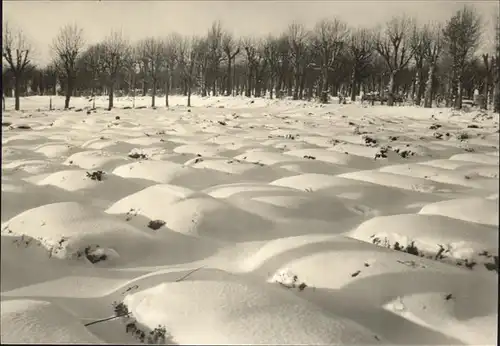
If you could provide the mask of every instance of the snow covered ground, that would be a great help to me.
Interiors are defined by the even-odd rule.
[[[118,98],[112,111],[105,110],[106,98],[98,99],[96,111],[87,111],[90,102],[83,98],[71,99],[75,109],[62,111],[63,98],[52,99],[56,110],[48,111],[48,97],[22,98],[23,112],[14,112],[10,99],[2,118],[1,342],[232,344],[299,344],[496,345],[497,336],[499,116],[476,111],[459,113],[444,109],[349,105],[322,105],[300,101],[235,98],[193,98],[193,108],[185,108],[185,97],[173,97],[170,108],[123,109],[132,106],[131,98]],[[136,106],[148,106],[150,98],[137,98]]]

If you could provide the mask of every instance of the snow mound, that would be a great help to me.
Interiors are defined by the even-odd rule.
[[[107,170],[116,167],[124,162],[129,161],[126,158],[114,155],[100,150],[95,151],[85,151],[73,154],[63,163],[66,165],[74,165],[79,167],[83,169],[100,169]]]
[[[76,149],[76,147],[72,147],[71,145],[65,144],[48,144],[40,147],[35,150],[35,152],[42,154],[49,158],[56,158],[61,157],[68,156],[68,154],[73,153]]]
[[[351,237],[378,245],[414,253],[416,255],[434,257],[439,253],[454,263],[458,261],[490,262],[484,254],[493,255],[498,255],[498,230],[494,227],[459,220],[439,215],[407,214],[379,216],[364,222],[355,229],[346,234]]]
[[[17,160],[11,162],[2,164],[2,170],[12,170],[16,172],[20,172],[29,174],[34,175],[38,174],[51,173],[66,166],[62,165],[43,160]]]
[[[154,241],[154,237],[128,224],[98,210],[75,202],[63,202],[45,205],[25,211],[9,220],[2,228],[2,233],[25,236],[39,240],[48,251],[51,257],[62,258],[79,258],[85,256],[92,262],[91,256],[106,260],[113,260],[120,256],[131,257],[145,255],[136,250],[150,246]]]
[[[42,186],[47,185],[53,186],[68,191],[77,191],[86,198],[91,197],[97,202],[104,200],[106,205],[126,196],[136,192],[147,186],[147,181],[143,181],[139,182],[133,179],[125,179],[116,175],[103,173],[100,180],[92,179],[92,175],[96,171],[72,170],[66,170],[51,174],[35,184]]]
[[[165,212],[169,205],[177,201],[188,197],[196,193],[195,191],[175,185],[163,184],[160,184],[151,186],[133,194],[125,197],[115,203],[106,210],[106,213],[115,214],[128,214],[132,211],[134,215],[142,215],[152,220],[163,219]]]
[[[376,334],[352,321],[326,313],[320,308],[304,301],[299,297],[284,291],[281,287],[263,283],[258,284],[230,281],[189,281],[177,283],[165,283],[128,296],[123,300],[138,321],[151,329],[163,324],[177,344],[328,344],[341,345],[364,344],[378,344],[384,342]]]
[[[267,237],[267,233],[272,229],[272,223],[256,215],[249,213],[221,200],[213,198],[209,196],[192,196],[165,205],[160,219],[166,222],[166,226],[170,229],[186,235],[193,235],[219,239],[225,241],[247,241],[261,239],[261,237]]]
[[[457,199],[442,201],[426,205],[420,210],[419,214],[432,215],[441,215],[456,219],[483,224],[494,226],[498,227],[499,207],[498,199],[494,200],[482,198],[464,198],[460,199]]]
[[[275,167],[261,166],[254,163],[250,163],[233,159],[209,159],[198,157],[185,162],[184,164],[197,169],[208,169],[225,173],[234,174],[239,175],[242,180],[248,177],[248,180],[257,181],[264,181],[268,182],[284,175],[292,174],[286,170]]]
[[[372,164],[373,160],[370,160],[364,157],[329,150],[323,149],[302,149],[300,150],[294,150],[286,152],[284,154],[296,157],[303,158],[306,156],[310,156],[314,157],[318,160],[324,161],[330,163],[341,165],[349,165],[347,166],[363,169],[369,168]]]
[[[285,195],[288,194],[295,194],[296,190],[286,187],[274,186],[269,184],[253,183],[236,183],[230,184],[220,185],[205,189],[203,192],[213,197],[218,198],[227,198],[237,194],[244,194],[252,196],[256,195],[260,195],[264,193],[274,194],[278,192]]]
[[[293,188],[305,191],[316,191],[332,187],[342,183],[343,179],[333,175],[321,174],[310,173],[308,174],[302,174],[278,179],[270,183],[270,185]]]
[[[104,344],[104,342],[98,338],[84,327],[76,317],[52,303],[44,301],[28,300],[10,300],[1,302],[1,342],[8,344],[20,343],[29,344],[74,344]]]
[[[484,154],[474,153],[466,153],[464,154],[460,154],[454,155],[449,159],[452,160],[456,160],[467,161],[475,163],[485,164],[496,165],[498,166],[500,161],[498,156]]]
[[[378,171],[403,175],[411,177],[428,179],[437,182],[447,184],[452,184],[483,189],[498,189],[498,180],[486,178],[475,175],[467,175],[459,171],[449,170],[442,168],[428,166],[417,164],[404,164],[402,165],[387,166],[380,169]]]
[[[197,169],[172,162],[158,161],[140,161],[117,167],[113,173],[124,178],[135,178],[149,180],[162,184],[168,184],[177,185],[192,189],[203,189],[215,185],[232,182],[237,179],[228,174],[208,169]]]
[[[339,175],[338,177],[345,178],[377,184],[384,186],[394,187],[407,190],[428,193],[450,192],[456,190],[456,187],[453,185],[430,181],[426,179],[406,176],[388,172],[384,172],[372,170],[366,171],[358,171]]]
[[[288,155],[284,155],[280,153],[274,152],[263,151],[262,149],[257,151],[247,151],[244,153],[235,157],[235,159],[244,161],[249,162],[256,162],[265,165],[273,165],[279,163],[292,162],[297,161],[301,161],[306,160],[302,158],[298,158]]]
[[[183,145],[176,147],[173,151],[176,153],[183,154],[187,154],[200,155],[206,157],[213,157],[219,155],[219,153],[225,149],[215,145],[190,144],[185,144],[187,145]]]
[[[373,160],[380,149],[376,147],[369,147],[362,145],[351,143],[339,143],[328,149],[329,150],[341,153],[348,153],[352,155],[356,155],[356,156],[368,158]],[[365,160],[365,164],[369,161]]]

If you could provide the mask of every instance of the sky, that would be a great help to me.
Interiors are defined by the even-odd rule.
[[[311,28],[320,19],[336,16],[352,26],[374,27],[385,22],[392,17],[405,13],[414,17],[421,23],[432,21],[445,21],[459,8],[465,4],[469,4],[475,7],[485,20],[491,22],[492,18],[499,10],[498,0],[480,1],[435,0],[419,1],[400,0],[386,1],[373,0],[329,1],[272,1],[268,0],[240,1],[161,1],[145,0],[139,1],[99,0],[74,1],[52,0],[2,0],[2,19],[9,21],[10,25],[21,28],[35,47],[36,52],[33,61],[43,66],[51,60],[50,44],[60,28],[67,24],[76,24],[84,30],[85,41],[90,44],[100,41],[113,30],[121,30],[132,41],[151,36],[165,36],[174,31],[184,35],[205,34],[214,20],[220,20],[224,28],[239,36],[257,36],[282,32],[291,21],[301,22]],[[491,35],[487,32],[488,40],[491,41]]]

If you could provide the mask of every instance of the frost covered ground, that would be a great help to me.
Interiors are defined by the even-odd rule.
[[[20,100],[25,112],[12,112],[12,99],[2,117],[1,284],[1,342],[126,343],[226,344],[243,343],[300,344],[495,345],[497,338],[497,324],[499,147],[498,116],[488,113],[398,107],[346,105],[236,98],[193,98],[193,108],[184,107],[185,97],[172,97],[170,109],[123,109],[132,105],[131,99],[119,98],[113,111],[104,111],[105,97],[97,101],[98,110],[87,112],[88,100],[71,99],[76,109],[48,111],[48,97],[33,97]],[[137,99],[137,105],[148,105],[149,98]],[[54,98],[55,107],[62,107],[63,98]]]

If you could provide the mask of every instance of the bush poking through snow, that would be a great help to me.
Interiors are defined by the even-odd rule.
[[[136,338],[142,343],[153,344],[165,344],[167,340],[167,332],[164,326],[160,325],[147,333],[148,332],[139,327],[135,319],[131,317],[131,312],[129,311],[127,306],[122,302],[118,303],[115,301],[113,304],[114,315],[113,318],[131,318],[126,323],[125,328],[126,334],[132,334]]]
[[[99,245],[89,245],[82,251],[84,252],[80,251],[76,252],[77,258],[81,258],[83,255],[93,264],[103,261],[107,259],[108,259],[108,255],[101,249]]]
[[[100,170],[98,171],[90,172],[86,172],[86,176],[92,180],[97,181],[102,181],[105,174],[106,173]]]
[[[469,139],[469,135],[465,132],[461,132],[459,133],[458,133],[456,137],[457,137],[457,139],[461,141],[465,141],[465,140]]]
[[[144,153],[133,152],[128,155],[128,157],[135,159],[148,159],[147,155],[143,154]]]
[[[152,220],[148,223],[147,227],[153,230],[157,230],[164,226],[166,223],[165,221],[161,220]]]
[[[489,262],[484,264],[485,268],[490,271],[494,271],[498,273],[499,271],[499,256],[493,256],[493,262]]]
[[[290,270],[286,269],[284,269],[275,274],[271,280],[271,281],[279,284],[284,287],[289,289],[296,288],[300,291],[302,291],[307,287],[308,287],[306,283],[304,282],[300,282],[297,275],[293,274]]]
[[[128,316],[130,313],[127,306],[122,302],[119,303],[115,301],[112,305],[113,305],[114,312],[116,317],[119,317]]]

